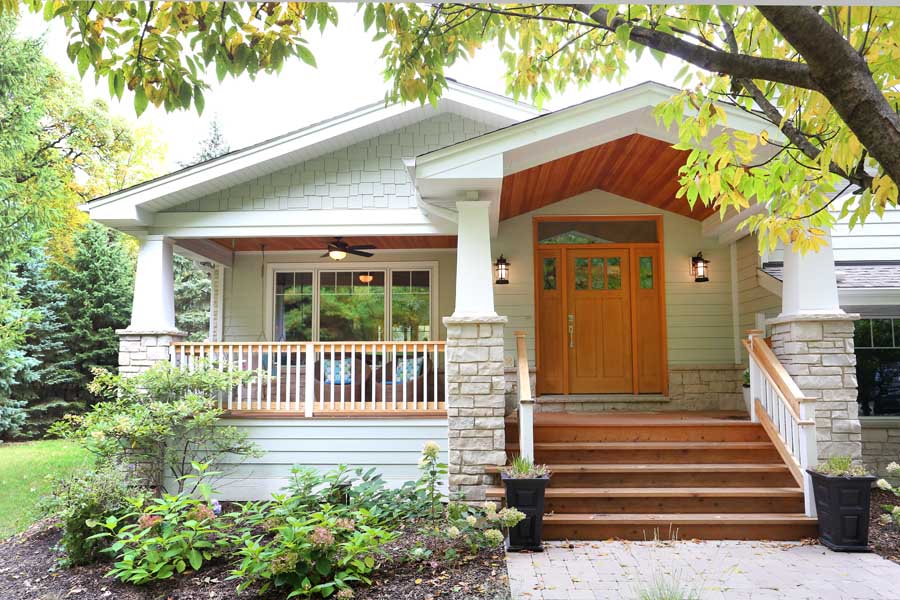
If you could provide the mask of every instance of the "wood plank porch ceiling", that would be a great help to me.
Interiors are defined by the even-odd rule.
[[[716,211],[699,203],[691,210],[686,199],[677,199],[675,195],[680,186],[678,182],[678,170],[685,162],[688,152],[673,149],[670,143],[638,134],[628,136],[563,157],[504,177],[501,198],[500,219],[504,220],[594,189],[599,189],[701,221]]]
[[[212,238],[212,241],[228,249],[240,252],[260,251],[264,245],[266,251],[307,250],[320,250],[324,252],[332,237],[251,237],[247,238]],[[376,246],[376,250],[401,249],[422,249],[455,248],[457,244],[457,236],[349,236],[343,240],[352,245],[358,245],[371,244]]]

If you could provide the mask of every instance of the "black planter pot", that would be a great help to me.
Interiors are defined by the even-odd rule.
[[[811,476],[818,519],[820,542],[831,550],[849,552],[869,552],[868,543],[869,516],[871,495],[871,485],[877,478],[873,476],[860,476],[854,477],[830,476],[808,470]]]
[[[506,493],[506,506],[515,508],[525,514],[525,518],[517,525],[509,529],[509,535],[507,543],[507,550],[515,552],[522,551],[542,551],[542,525],[544,510],[545,489],[549,483],[549,475],[538,478],[521,479],[509,477],[505,474],[501,474],[501,478],[504,484]]]

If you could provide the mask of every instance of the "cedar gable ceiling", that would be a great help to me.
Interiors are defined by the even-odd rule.
[[[685,162],[688,152],[672,148],[671,143],[638,134],[637,133],[505,176],[501,196],[500,219],[504,220],[595,189],[599,189],[697,220],[703,220],[717,211],[698,202],[692,211],[686,199],[674,197],[680,186],[678,179],[678,170]]]

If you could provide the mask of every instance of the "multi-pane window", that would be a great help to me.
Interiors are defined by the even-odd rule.
[[[404,269],[383,268],[372,270],[343,270],[277,271],[275,275],[273,335],[276,341],[373,341],[389,339],[399,341],[427,341],[432,339],[433,275],[431,269]]]
[[[426,270],[419,271],[392,271],[391,300],[391,339],[397,341],[426,341],[431,340],[430,316],[431,312],[430,272]]]
[[[857,361],[858,399],[861,415],[900,415],[900,317],[874,317],[857,320],[855,324],[854,342]]]

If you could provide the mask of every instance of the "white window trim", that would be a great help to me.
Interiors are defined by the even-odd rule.
[[[275,274],[279,272],[302,272],[311,273],[313,278],[313,315],[312,332],[314,341],[318,341],[319,333],[319,300],[320,296],[319,281],[321,272],[344,271],[385,271],[385,337],[390,331],[391,271],[426,270],[430,271],[430,288],[429,292],[431,337],[433,342],[440,339],[441,331],[438,306],[439,290],[438,261],[394,262],[356,262],[340,263],[334,262],[326,263],[286,262],[267,263],[265,273],[265,297],[264,316],[266,341],[274,341],[275,297]]]

